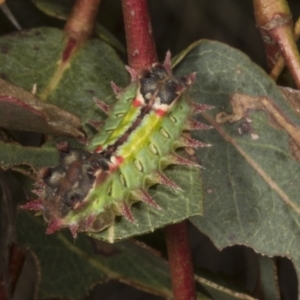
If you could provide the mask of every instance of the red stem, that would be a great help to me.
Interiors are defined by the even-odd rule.
[[[188,235],[187,225],[186,220],[182,222],[177,224],[170,225],[165,228],[165,233],[168,251],[168,255],[173,288],[174,300],[192,300],[196,299],[195,285],[193,269],[191,253],[189,240]]]
[[[144,69],[148,69],[153,63],[157,61],[157,56],[151,27],[151,23],[147,7],[147,0],[122,0],[122,4],[124,19],[127,43],[128,58],[129,66],[138,72]],[[169,225],[165,229],[165,233],[168,251],[169,260],[174,296],[174,300],[192,300],[196,299],[195,283],[191,255],[191,253],[186,223],[185,221],[178,224]]]
[[[151,22],[148,11],[147,2],[146,0],[122,0],[122,4],[124,19],[126,35],[128,56],[128,62],[129,66],[139,72],[144,69],[148,69],[153,63],[157,61],[157,56],[155,47],[155,43],[153,38],[152,31]]]

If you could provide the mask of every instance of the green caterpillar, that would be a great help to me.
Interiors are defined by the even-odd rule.
[[[118,100],[114,106],[110,107],[97,100],[98,106],[109,115],[100,131],[90,142],[86,149],[72,148],[66,143],[59,143],[58,148],[60,154],[59,165],[41,171],[36,190],[39,199],[27,203],[20,207],[24,209],[41,211],[48,224],[46,233],[50,234],[64,227],[69,227],[75,239],[77,232],[99,232],[112,225],[117,215],[123,216],[131,222],[135,222],[129,208],[137,201],[142,201],[160,210],[159,206],[146,191],[154,184],[164,184],[176,189],[181,189],[164,175],[163,170],[171,164],[183,164],[194,167],[198,165],[181,157],[176,154],[176,149],[184,147],[203,147],[208,145],[190,138],[190,131],[206,129],[210,127],[193,119],[191,115],[210,109],[210,106],[192,103],[187,96],[187,91],[195,79],[195,74],[178,79],[173,76],[170,67],[170,62],[167,58],[164,64],[155,63],[150,69],[137,74],[131,69],[132,80],[131,84],[123,90],[113,86]]]

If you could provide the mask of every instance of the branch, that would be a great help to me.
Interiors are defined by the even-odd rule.
[[[73,7],[70,15],[65,26],[65,32],[71,37],[77,40],[85,40],[90,37],[92,33],[94,28],[99,7],[101,0],[76,0]]]
[[[129,66],[139,72],[144,69],[148,69],[153,63],[157,61],[157,56],[155,47],[155,43],[153,38],[152,31],[151,22],[148,11],[147,2],[146,0],[122,0],[122,4],[124,19],[127,43],[128,61]]]
[[[72,54],[74,54],[75,50],[90,37],[93,31],[95,24],[99,6],[101,0],[76,0],[73,7],[70,15],[67,21],[64,29],[68,38],[68,41],[63,53],[62,62],[69,60]]]
[[[274,65],[277,60],[277,53],[270,52],[274,50],[273,44],[277,46],[299,90],[300,88],[300,58],[294,38],[292,28],[292,18],[287,4],[285,0],[253,0],[256,22],[264,37],[265,46],[268,58],[274,60]],[[269,36],[269,40],[265,38]]]
[[[271,72],[270,71],[270,76],[275,80],[277,80],[279,76],[283,70],[285,66],[285,64],[284,60],[282,56],[280,56],[273,68]],[[296,43],[300,36],[300,16],[295,24],[294,29],[294,41],[295,39]]]
[[[173,288],[174,300],[192,300],[196,299],[195,285],[191,254],[190,245],[188,236],[187,225],[187,220],[177,224],[170,225],[165,228],[165,233],[167,245],[169,263]]]

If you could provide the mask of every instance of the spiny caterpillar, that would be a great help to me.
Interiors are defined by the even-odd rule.
[[[163,184],[175,189],[181,189],[177,185],[164,175],[163,170],[171,164],[181,164],[193,167],[200,166],[176,154],[175,150],[184,147],[202,147],[209,146],[190,137],[190,131],[211,128],[189,117],[211,108],[207,105],[192,103],[187,96],[187,91],[195,79],[195,73],[178,79],[173,76],[170,67],[170,58],[168,54],[164,64],[154,63],[150,69],[137,74],[134,70],[129,69],[132,79],[131,84],[123,90],[113,85],[113,89],[118,99],[115,105],[110,107],[96,99],[98,105],[108,116],[100,131],[90,142],[86,149],[74,148],[63,142],[58,145],[59,157],[59,165],[40,171],[40,175],[35,192],[40,198],[20,206],[24,209],[40,211],[49,224],[46,233],[50,234],[64,227],[69,227],[74,238],[77,236],[77,232],[99,232],[112,225],[117,215],[124,216],[129,222],[134,222],[130,209],[135,202],[142,201],[160,210],[159,205],[151,198],[147,191],[152,185]]]

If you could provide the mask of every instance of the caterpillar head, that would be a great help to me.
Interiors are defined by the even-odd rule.
[[[196,73],[192,73],[191,75],[179,78],[174,77],[169,66],[168,55],[165,61],[163,64],[159,63],[154,63],[149,70],[146,70],[142,72],[139,80],[140,84],[140,93],[143,97],[148,105],[150,105],[155,110],[157,110],[158,114],[163,114],[170,109],[172,105],[194,82],[196,77]]]

